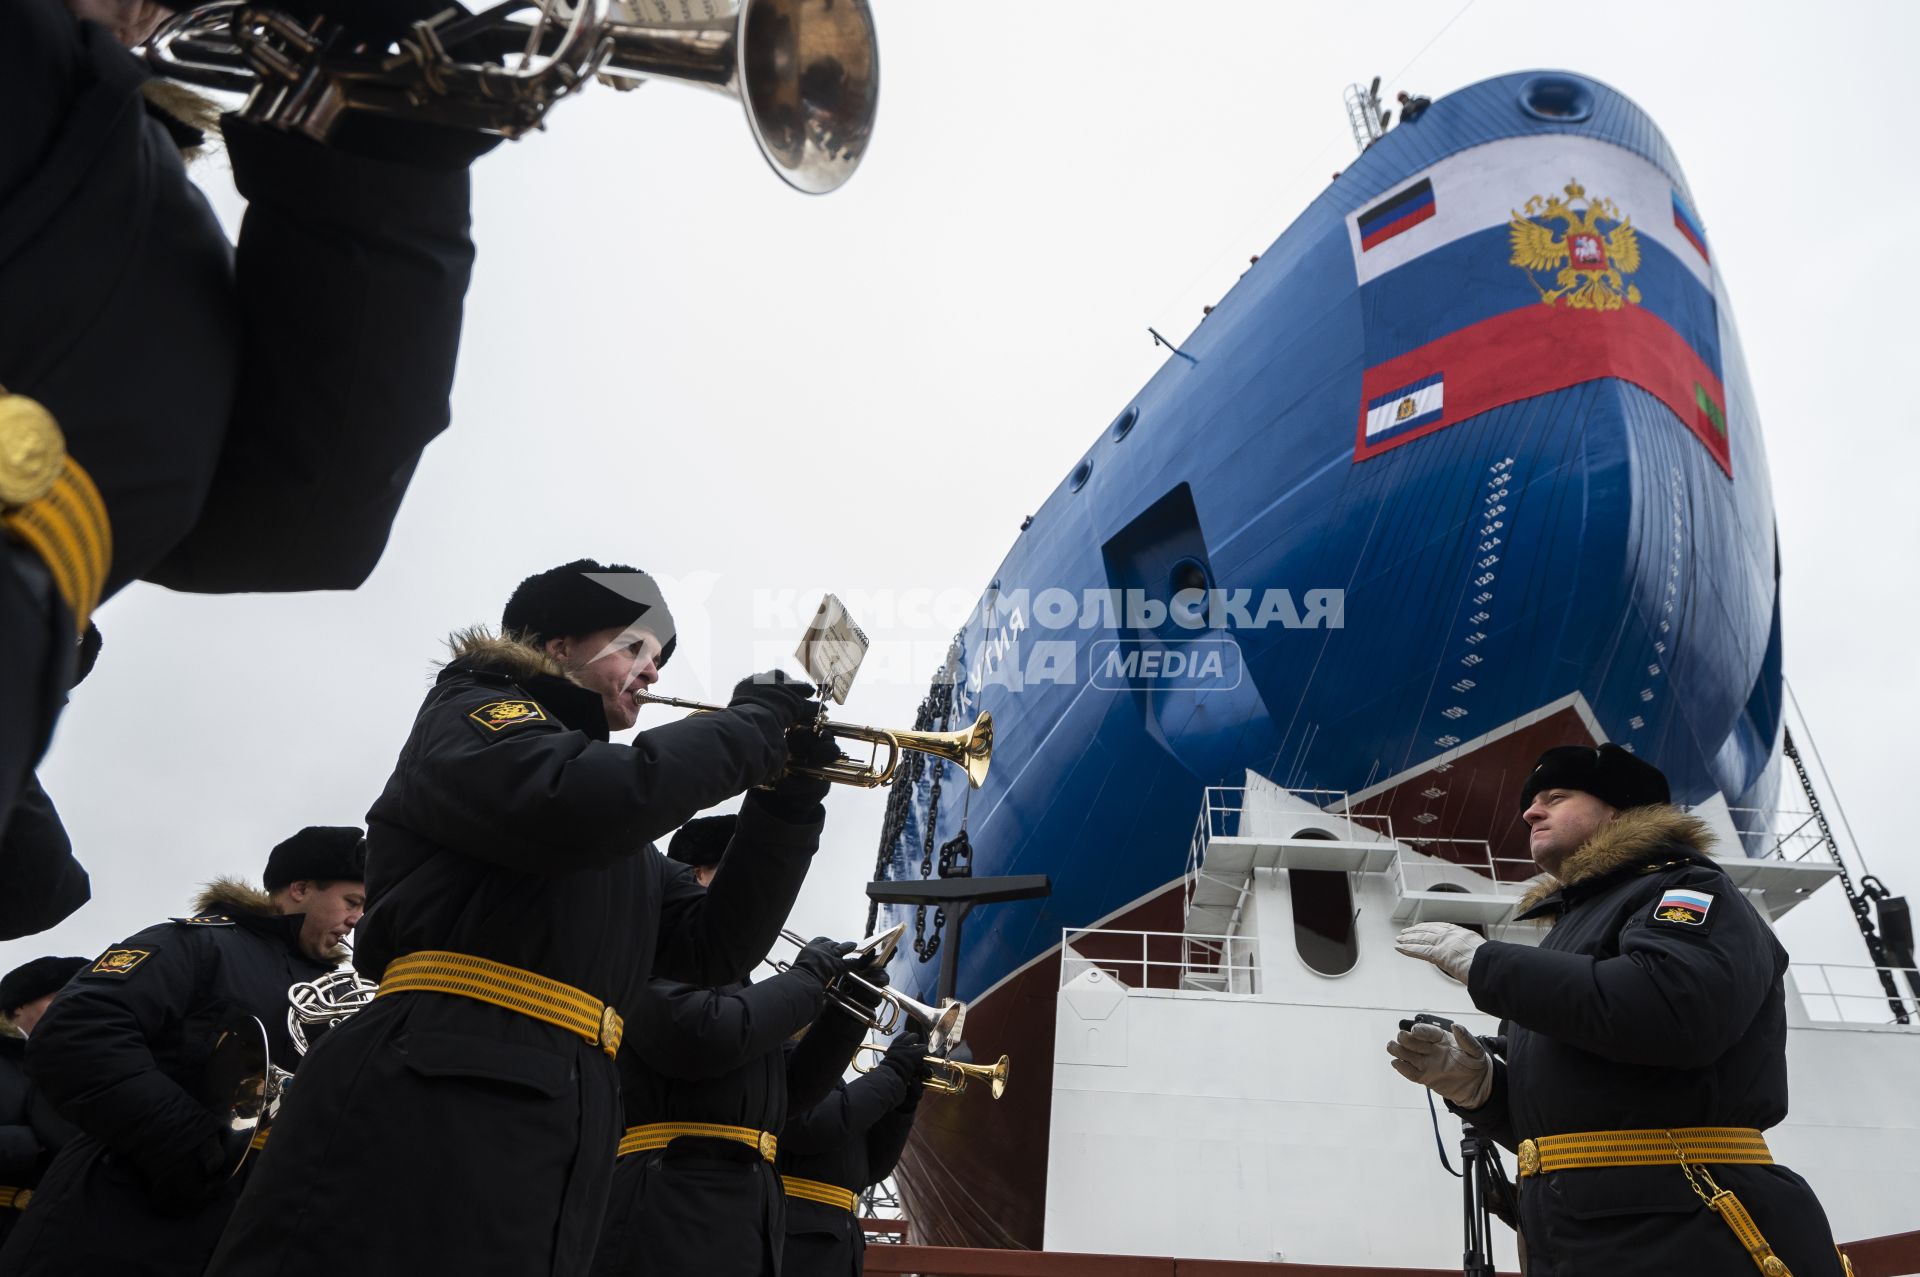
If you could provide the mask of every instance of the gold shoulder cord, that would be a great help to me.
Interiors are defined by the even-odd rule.
[[[1690,1186],[1708,1208],[1724,1220],[1765,1277],[1792,1277],[1788,1266],[1777,1257],[1745,1207],[1731,1191],[1720,1188],[1704,1165],[1696,1167],[1687,1161],[1685,1153],[1669,1131],[1668,1137]]]

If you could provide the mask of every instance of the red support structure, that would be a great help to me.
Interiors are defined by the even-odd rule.
[[[954,1248],[911,1245],[874,1245],[865,1250],[864,1270],[879,1277],[1106,1277],[1457,1277],[1458,1270],[1368,1267],[1171,1258],[999,1249]],[[1907,1277],[1920,1272],[1920,1232],[1911,1232],[1844,1244],[1843,1249],[1852,1262],[1855,1277]],[[863,1221],[863,1225],[896,1221]]]

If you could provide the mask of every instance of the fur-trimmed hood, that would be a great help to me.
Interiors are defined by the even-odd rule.
[[[561,723],[605,741],[608,731],[601,694],[580,684],[543,651],[508,634],[497,635],[483,626],[455,631],[449,638],[450,657],[438,675],[443,680],[467,670],[487,678],[507,680],[535,698]]]
[[[305,916],[298,914],[283,914],[265,891],[240,878],[222,877],[207,883],[194,902],[195,916],[221,915],[243,921],[245,929],[279,936],[298,951]],[[337,965],[351,956],[351,949],[344,945],[336,945],[327,956],[327,961]]]
[[[565,679],[565,670],[542,651],[507,635],[498,635],[484,625],[454,631],[449,637],[450,664],[456,662],[504,674],[516,680],[544,676]]]
[[[232,915],[237,913],[259,917],[276,917],[279,912],[268,894],[243,879],[232,877],[220,877],[206,884],[193,903],[195,916],[219,914]]]
[[[1516,916],[1522,916],[1567,887],[1599,879],[1623,869],[1676,859],[1676,849],[1706,857],[1715,840],[1704,821],[1670,805],[1656,805],[1625,810],[1565,859],[1560,876],[1544,875],[1525,895]]]

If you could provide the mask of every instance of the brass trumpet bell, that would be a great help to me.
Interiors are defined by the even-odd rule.
[[[929,1054],[926,1061],[933,1074],[921,1084],[928,1089],[947,1094],[958,1094],[966,1089],[970,1080],[987,1082],[993,1099],[1003,1098],[1010,1075],[1010,1058],[1003,1054],[993,1066],[975,1064]],[[858,1049],[853,1065],[856,1071],[863,1073],[871,1072],[875,1065],[862,1064],[859,1056],[868,1052],[884,1056],[886,1047],[867,1042]]]
[[[930,1054],[945,1054],[961,1042],[968,1007],[963,1001],[947,999],[936,1009],[886,986],[877,986],[850,972],[831,983],[826,993],[838,1008],[875,1031],[890,1035],[900,1027],[903,1018],[928,1035]],[[890,956],[906,926],[897,924],[858,943],[849,956],[870,952]],[[878,1005],[872,1010],[850,996],[842,986],[843,981],[860,986],[878,999]],[[782,930],[781,938],[800,948],[807,942],[791,930]],[[791,964],[768,960],[777,970],[786,971]],[[876,966],[887,959],[877,958]]]
[[[898,731],[830,721],[819,722],[815,728],[836,738],[861,742],[873,747],[866,761],[843,756],[840,760],[820,766],[800,765],[790,767],[790,773],[863,788],[883,787],[894,778],[902,752],[919,752],[935,755],[962,768],[972,789],[982,787],[990,768],[994,734],[991,714],[983,710],[967,729],[945,732]],[[646,693],[636,693],[638,702],[709,713],[721,711],[725,706]]]
[[[867,0],[745,0],[738,12],[707,24],[650,25],[627,21],[629,5],[615,2],[607,32],[610,50],[600,78],[614,84],[637,78],[670,78],[707,87],[740,99],[756,143],[773,170],[792,187],[812,195],[832,191],[849,179],[867,149],[877,110],[878,82],[877,41]]]
[[[876,747],[865,765],[851,759],[817,768],[795,767],[797,774],[814,775],[834,782],[872,788],[888,784],[895,774],[901,752],[919,752],[934,755],[962,767],[971,788],[981,788],[990,768],[993,740],[993,725],[990,713],[984,710],[967,729],[945,732],[896,731],[831,723],[823,728],[838,738],[860,741]],[[879,751],[886,750],[883,763]]]

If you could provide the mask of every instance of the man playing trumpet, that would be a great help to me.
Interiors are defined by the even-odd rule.
[[[630,727],[675,642],[671,615],[647,574],[582,559],[526,579],[505,604],[501,635],[464,632],[424,701],[387,787],[369,812],[369,905],[354,964],[382,987],[370,1006],[327,1033],[306,1058],[298,1086],[208,1271],[212,1277],[258,1274],[584,1273],[596,1247],[622,1122],[614,1058],[625,1030],[620,1013],[654,973],[706,986],[740,980],[769,948],[799,889],[821,830],[826,782],[787,774],[790,729],[815,717],[810,686],[771,675],[739,684],[728,707],[639,734],[630,746],[609,743],[608,732]],[[749,789],[727,859],[706,890],[649,844],[699,811]],[[792,738],[799,759],[832,746],[809,730]]]
[[[773,1167],[778,1134],[791,1108],[809,1108],[836,1084],[869,1025],[838,1005],[852,982],[840,979],[851,971],[884,983],[850,955],[851,943],[817,939],[805,945],[791,965],[767,979],[708,990],[665,979],[653,979],[628,1010],[626,1034],[618,1057],[625,1121],[607,1217],[593,1271],[596,1277],[701,1274],[705,1277],[768,1277],[777,1272],[784,1231],[783,1193]],[[673,837],[668,856],[711,878],[735,834],[737,819],[729,814],[690,822]]]
[[[865,1242],[858,1216],[858,1194],[892,1174],[908,1138],[926,1082],[931,1079],[926,1038],[914,1031],[897,1036],[870,1073],[839,1085],[816,1105],[791,1117],[781,1135],[779,1166],[788,1202],[782,1277],[856,1277],[862,1271]]]

